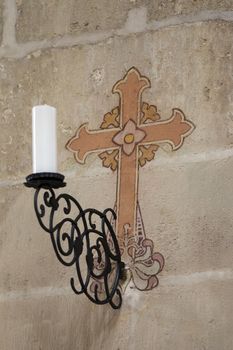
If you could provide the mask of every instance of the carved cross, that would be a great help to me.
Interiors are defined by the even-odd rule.
[[[76,134],[67,144],[67,148],[74,153],[76,160],[80,163],[84,163],[87,156],[93,152],[101,152],[100,157],[103,161],[104,166],[111,167],[112,171],[118,169],[117,190],[116,206],[117,214],[116,232],[122,249],[126,237],[129,242],[135,236],[138,229],[138,216],[140,212],[138,205],[138,179],[139,165],[143,166],[148,161],[152,160],[160,143],[169,143],[174,151],[182,146],[184,139],[193,131],[194,127],[192,123],[186,120],[182,111],[178,109],[173,109],[171,118],[162,122],[155,106],[150,106],[146,103],[142,103],[142,94],[145,89],[151,86],[148,78],[141,75],[137,69],[133,66],[127,73],[124,78],[116,83],[113,88],[113,93],[118,93],[120,98],[120,106],[112,110],[112,113],[106,113],[100,130],[89,131],[86,124],[82,125],[78,130]],[[163,266],[163,262],[161,257],[160,262],[160,271]],[[131,255],[136,254],[135,249]]]

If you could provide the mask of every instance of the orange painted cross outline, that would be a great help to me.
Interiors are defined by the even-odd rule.
[[[83,164],[88,154],[94,152],[119,150],[118,163],[117,192],[117,216],[116,231],[119,242],[123,242],[126,234],[128,239],[133,237],[136,229],[136,216],[138,193],[139,148],[140,146],[164,143],[169,143],[174,151],[178,149],[182,146],[184,139],[193,132],[194,126],[190,121],[186,120],[185,116],[180,109],[173,109],[171,118],[167,120],[141,124],[142,94],[145,89],[151,87],[149,79],[141,74],[134,66],[127,73],[124,78],[115,84],[112,91],[114,93],[118,93],[120,98],[120,104],[119,127],[89,131],[86,124],[82,125],[77,131],[76,135],[67,142],[67,148],[74,153],[77,162]]]

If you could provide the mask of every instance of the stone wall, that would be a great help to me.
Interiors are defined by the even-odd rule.
[[[231,0],[170,0],[166,1],[130,0],[50,0],[0,0],[0,125],[0,277],[0,350],[56,350],[60,349],[97,350],[181,349],[186,350],[233,350],[232,326],[233,322],[233,190],[233,145],[233,4]],[[123,305],[120,311],[114,311],[108,306],[101,307],[90,303],[84,296],[75,296],[69,286],[71,271],[58,263],[52,249],[49,238],[38,225],[33,208],[33,192],[23,187],[24,176],[31,172],[31,106],[45,102],[58,108],[59,170],[65,174],[68,184],[66,191],[77,196],[84,207],[93,205],[100,210],[113,205],[115,192],[116,176],[101,165],[99,158],[92,154],[84,166],[78,165],[64,145],[82,123],[89,122],[91,129],[98,128],[104,114],[118,104],[118,97],[111,94],[112,85],[122,77],[132,65],[151,79],[152,88],[144,93],[145,100],[156,105],[163,119],[170,117],[172,108],[179,107],[197,127],[178,152],[170,152],[170,147],[162,146],[156,155],[156,159],[144,167],[140,175],[139,196],[146,228],[158,251],[165,255],[166,265],[160,276],[160,285],[151,292],[142,292],[128,287],[123,298]]]

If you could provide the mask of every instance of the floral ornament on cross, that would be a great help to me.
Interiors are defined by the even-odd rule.
[[[142,141],[146,135],[144,131],[137,127],[137,126],[134,121],[130,120],[125,124],[124,129],[117,133],[113,139],[113,140],[117,145],[122,146],[123,150],[123,152],[127,155],[131,155],[135,149],[136,145]]]

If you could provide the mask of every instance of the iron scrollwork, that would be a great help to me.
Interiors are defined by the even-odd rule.
[[[121,255],[119,247],[112,223],[116,218],[115,212],[109,208],[101,212],[95,209],[83,209],[77,200],[70,195],[63,193],[56,196],[54,188],[64,187],[63,176],[59,174],[52,174],[55,176],[49,176],[44,174],[39,176],[35,174],[27,177],[26,187],[35,187],[34,203],[34,207],[38,221],[43,230],[49,233],[56,256],[61,263],[66,266],[74,266],[76,271],[79,283],[73,278],[70,279],[70,283],[73,290],[76,294],[80,294],[84,293],[91,301],[97,304],[104,304],[108,303],[115,309],[120,308],[122,303],[122,296],[119,284],[124,266],[124,264],[121,260]]]

